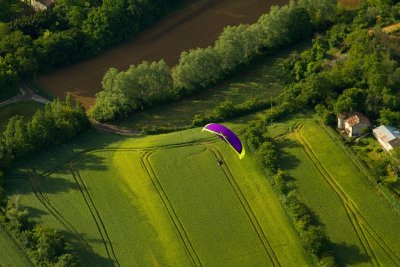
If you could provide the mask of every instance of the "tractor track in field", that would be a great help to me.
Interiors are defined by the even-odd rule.
[[[185,249],[186,254],[194,266],[203,266],[203,265],[197,253],[194,248],[192,243],[173,207],[173,206],[164,190],[151,165],[149,159],[150,155],[154,152],[150,151],[146,151],[140,158],[140,162],[142,167],[150,179],[160,198],[163,205],[175,228],[182,242]]]
[[[112,152],[140,152],[160,150],[165,149],[169,149],[183,147],[194,145],[200,145],[205,142],[210,143],[214,143],[218,141],[213,138],[206,138],[194,141],[189,141],[181,143],[175,143],[171,144],[154,146],[140,147],[127,147],[121,148],[117,147],[113,148],[99,148],[87,149],[76,153],[68,160],[64,163],[58,166],[37,174],[38,176],[43,177],[47,177],[64,168],[72,163],[74,163],[83,155],[91,153]],[[26,175],[11,175],[7,178],[18,179],[27,179],[30,177]]]
[[[398,266],[400,266],[400,259],[390,247],[379,235],[373,228],[351,198],[346,193],[329,173],[324,166],[319,160],[306,140],[302,137],[301,132],[302,127],[300,124],[293,132],[296,138],[302,146],[306,154],[315,167],[320,173],[326,182],[331,188],[339,199],[344,207],[346,213],[359,240],[365,251],[370,258],[373,266],[379,266],[381,265],[371,244],[366,234],[369,234],[372,239],[393,262]]]
[[[224,174],[228,182],[232,188],[240,203],[242,207],[246,213],[260,241],[263,246],[266,253],[273,266],[281,266],[281,265],[275,253],[260,224],[251,207],[240,188],[236,180],[228,167],[226,162],[224,160],[224,164],[221,166]],[[223,159],[222,153],[218,149],[210,147],[208,144],[205,144],[206,147],[216,159]]]
[[[100,235],[105,247],[108,256],[110,261],[113,266],[120,266],[119,262],[114,250],[113,245],[110,238],[108,234],[104,223],[90,193],[88,188],[86,184],[80,175],[78,171],[71,167],[71,173],[75,181],[78,186],[84,200],[93,218]]]
[[[86,240],[72,224],[54,207],[50,200],[45,193],[41,190],[39,185],[37,185],[37,181],[34,181],[35,177],[34,176],[31,178],[29,178],[30,183],[33,191],[36,197],[46,209],[47,210],[56,218],[56,220],[68,230],[76,236],[83,247],[84,247],[88,252],[89,250],[91,257],[94,253],[90,246]],[[96,257],[92,257],[92,258],[91,262],[97,266],[99,265],[98,259],[97,261]]]

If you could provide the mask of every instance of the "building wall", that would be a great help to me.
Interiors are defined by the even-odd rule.
[[[385,142],[377,136],[376,132],[373,132],[373,134],[382,147],[387,151],[390,151],[392,149],[394,148],[389,144],[390,143]]]
[[[346,121],[345,126],[346,130],[349,134],[350,137],[355,137],[363,135],[363,130],[369,127],[369,125],[361,123],[353,126],[354,127],[350,127]]]

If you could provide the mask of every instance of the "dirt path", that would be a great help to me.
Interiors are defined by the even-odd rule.
[[[0,107],[2,107],[12,103],[18,102],[33,101],[45,104],[46,103],[50,102],[49,100],[33,92],[26,84],[22,83],[21,83],[19,87],[19,89],[20,93],[16,96],[8,100],[1,102],[0,103]]]
[[[256,21],[260,15],[267,12],[271,5],[279,5],[287,3],[287,0],[198,0],[177,11],[161,20],[153,26],[147,29],[134,39],[116,47],[94,58],[40,77],[37,82],[42,87],[49,91],[56,97],[64,98],[67,92],[82,103],[86,108],[92,106],[94,102],[94,96],[101,88],[102,77],[109,68],[115,67],[121,70],[127,69],[132,64],[137,64],[143,61],[156,61],[163,59],[171,66],[175,65],[181,52],[192,48],[203,47],[213,44],[217,37],[227,25],[236,25],[242,23],[251,23]]]

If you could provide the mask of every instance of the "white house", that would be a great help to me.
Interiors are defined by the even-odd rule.
[[[55,3],[55,1],[53,0],[27,0],[26,2],[32,6],[35,11],[41,11],[46,10],[52,7]]]
[[[340,129],[344,129],[350,137],[355,137],[359,136],[363,134],[365,129],[368,129],[371,125],[369,120],[363,114],[356,112],[349,112],[351,113],[342,114],[338,116],[338,128]]]
[[[389,126],[382,125],[372,130],[373,134],[378,141],[386,151],[390,151],[391,150],[395,147],[400,147],[400,131],[393,127]]]

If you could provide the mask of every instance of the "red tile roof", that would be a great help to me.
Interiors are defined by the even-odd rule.
[[[367,117],[366,117],[362,114],[357,112],[347,113],[347,118],[346,120],[347,124],[351,127],[361,123],[364,124],[370,125],[370,122]]]

